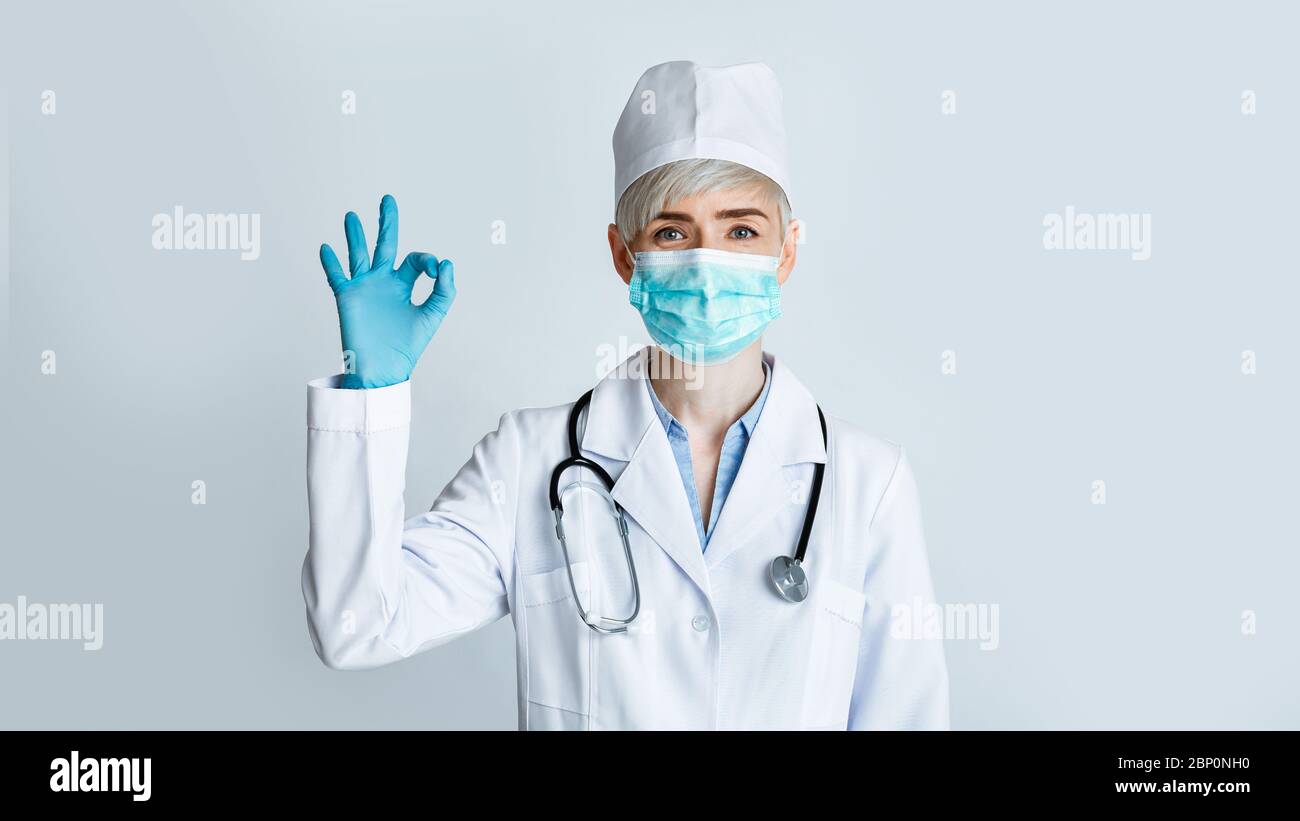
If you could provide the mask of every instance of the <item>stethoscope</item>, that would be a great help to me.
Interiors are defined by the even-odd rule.
[[[599,634],[625,633],[640,613],[640,589],[628,536],[629,532],[624,510],[612,496],[614,481],[605,469],[595,462],[581,455],[578,441],[577,426],[580,414],[589,404],[593,392],[589,389],[574,405],[568,419],[569,456],[555,466],[549,485],[549,499],[556,523],[556,533],[561,546],[571,590],[582,621]],[[633,591],[633,605],[631,614],[625,618],[593,616],[583,605],[577,589],[563,525],[564,512],[559,484],[562,473],[572,467],[590,469],[601,481],[601,485],[579,480],[566,485],[564,492],[576,487],[594,492],[607,502],[617,525]],[[810,591],[809,580],[802,566],[815,519],[826,462],[815,463],[811,494],[794,556],[778,555],[770,564],[769,577],[777,593],[788,602],[799,603],[807,599]],[[821,408],[817,406],[824,446],[828,446],[827,424]]]

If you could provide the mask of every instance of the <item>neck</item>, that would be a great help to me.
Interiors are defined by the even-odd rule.
[[[716,365],[692,365],[673,358],[659,348],[653,349],[650,376],[653,388],[662,405],[693,435],[709,439],[722,437],[728,428],[748,410],[761,394],[765,379],[760,338],[730,361]]]

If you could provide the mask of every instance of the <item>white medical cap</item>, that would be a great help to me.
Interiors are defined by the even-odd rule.
[[[686,159],[719,159],[738,163],[770,177],[790,197],[781,89],[772,70],[763,63],[747,63],[721,67],[702,66],[689,61],[672,61],[651,67],[639,79],[614,130],[613,147],[615,162],[615,204],[630,185],[647,172],[671,162]]]

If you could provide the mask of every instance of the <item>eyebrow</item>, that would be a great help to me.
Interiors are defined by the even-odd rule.
[[[753,216],[761,217],[770,221],[770,217],[760,209],[754,208],[725,209],[715,213],[715,218],[720,220],[731,219]],[[658,213],[654,220],[680,221],[694,223],[693,217],[689,214],[682,212],[665,212]]]

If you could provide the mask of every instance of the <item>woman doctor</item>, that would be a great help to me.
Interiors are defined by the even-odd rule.
[[[616,222],[607,228],[612,261],[657,347],[637,352],[574,404],[505,413],[428,510],[407,519],[403,499],[410,418],[409,377],[455,297],[453,263],[415,252],[397,266],[397,206],[384,197],[373,259],[355,213],[345,217],[350,276],[327,245],[320,258],[337,301],[347,373],[308,385],[310,544],[301,576],[311,636],[319,657],[332,669],[364,669],[406,658],[511,615],[516,631],[519,723],[522,729],[783,729],[948,728],[948,680],[941,643],[891,631],[891,624],[933,601],[915,482],[903,450],[823,411],[786,365],[761,348],[761,332],[780,312],[780,290],[796,263],[796,224],[790,220],[781,93],[771,70],[759,63],[710,68],[682,61],[655,65],[640,77],[614,133]],[[422,306],[409,300],[420,273],[436,279]]]

